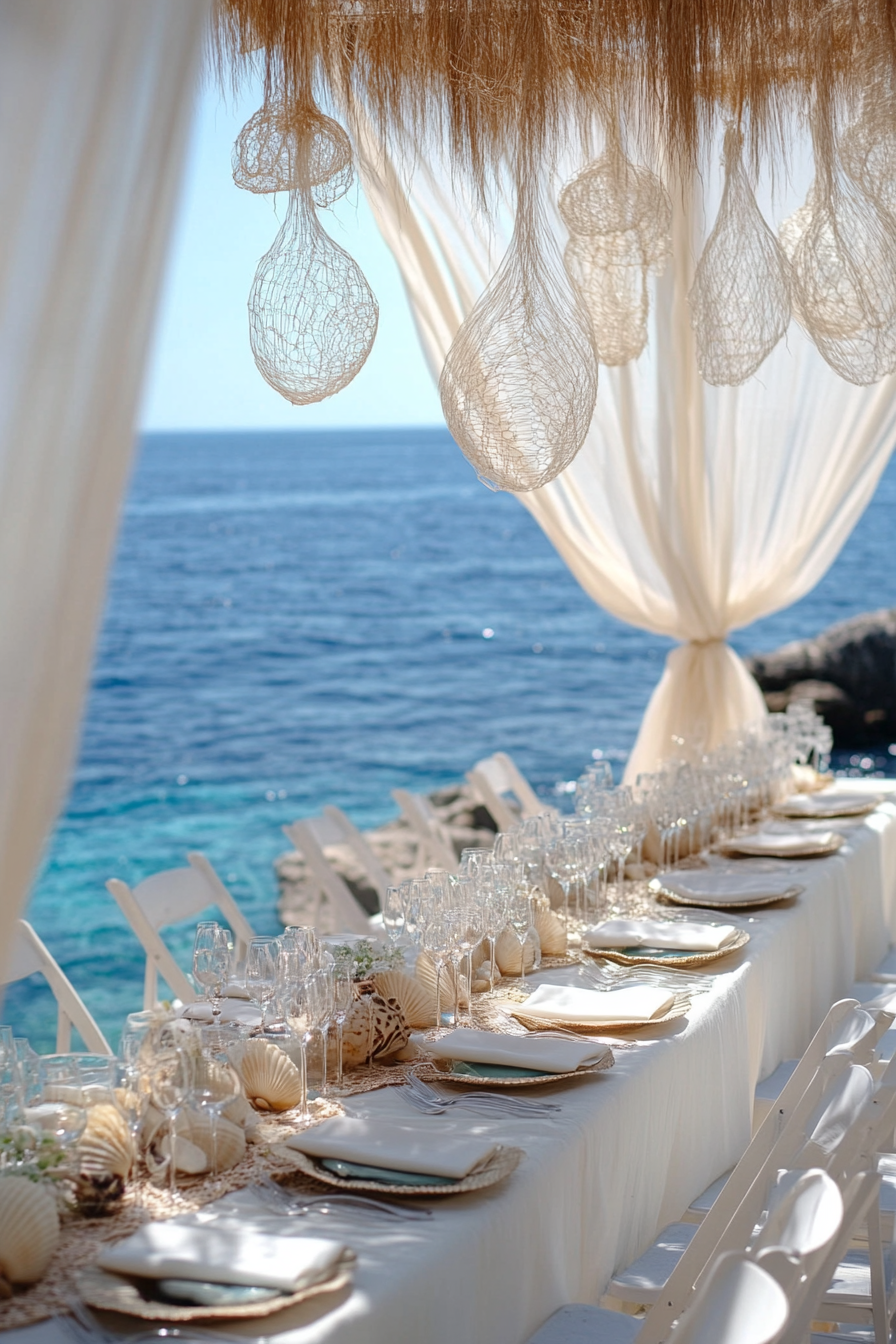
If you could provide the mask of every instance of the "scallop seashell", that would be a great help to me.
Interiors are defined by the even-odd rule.
[[[239,1096],[226,1106],[221,1114],[232,1123],[242,1128],[255,1123],[255,1114],[252,1107],[245,1096]]]
[[[471,988],[474,994],[483,993],[487,992],[490,988],[490,982],[486,979],[477,978],[473,980]]]
[[[115,1174],[126,1180],[129,1175],[135,1158],[135,1145],[124,1117],[116,1106],[103,1103],[93,1106],[89,1111],[86,1125],[78,1144],[80,1172],[90,1175]]]
[[[416,977],[424,987],[428,989],[434,1002],[436,997],[436,966],[428,954],[424,952],[418,956],[415,971]],[[450,963],[442,967],[440,992],[442,1009],[454,1003],[455,995],[455,976],[453,967]],[[464,1007],[468,1006],[468,996],[462,986],[460,1006]]]
[[[496,945],[496,961],[501,974],[505,976],[518,976],[522,973],[520,968],[521,958],[521,945],[513,929],[507,926],[498,937]],[[525,945],[525,971],[529,971],[534,964],[534,950],[530,942]]]
[[[257,1109],[282,1112],[299,1104],[302,1096],[301,1075],[297,1066],[276,1044],[258,1039],[251,1039],[233,1048],[230,1059],[242,1079],[247,1098]]]
[[[397,1000],[373,993],[362,995],[356,999],[345,1021],[343,1031],[343,1064],[349,1067],[361,1065],[374,1060],[386,1058],[403,1048],[410,1039],[410,1029]]]
[[[490,949],[484,938],[476,946],[472,951],[472,967],[474,971],[482,964],[490,959]]]
[[[393,999],[398,1003],[408,1026],[415,1028],[423,1028],[434,1027],[436,1010],[435,997],[419,980],[400,971],[388,971],[376,975],[373,982],[375,991],[384,999]]]
[[[215,1146],[215,1138],[211,1115],[205,1110],[183,1109],[176,1118],[175,1131],[177,1138],[175,1153],[177,1169],[192,1174],[211,1169]],[[217,1119],[217,1158],[219,1170],[226,1170],[236,1165],[245,1156],[246,1146],[245,1135],[241,1127],[222,1116]],[[168,1155],[168,1120],[157,1114],[158,1124],[147,1145],[148,1157],[151,1156],[151,1147],[156,1147],[164,1154]],[[195,1149],[203,1154],[203,1164],[197,1167],[198,1159],[193,1151]]]
[[[176,1171],[186,1175],[199,1175],[211,1170],[212,1160],[201,1147],[179,1134],[176,1134],[175,1149],[175,1165]],[[165,1158],[169,1158],[171,1150],[171,1136],[166,1134],[159,1143],[159,1149]]]
[[[542,954],[546,956],[562,956],[566,954],[567,948],[567,931],[563,920],[551,910],[539,910],[535,916],[534,925],[539,937]]]
[[[0,1287],[10,1285],[36,1283],[46,1273],[59,1241],[60,1231],[59,1218],[55,1198],[44,1186],[22,1176],[1,1176],[0,1181]]]

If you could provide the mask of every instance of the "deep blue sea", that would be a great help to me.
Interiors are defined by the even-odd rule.
[[[30,904],[29,916],[114,1043],[125,1013],[141,1004],[143,957],[103,883],[112,875],[134,882],[157,869],[181,863],[188,848],[206,850],[260,932],[277,930],[272,859],[287,846],[280,826],[334,801],[364,827],[392,816],[391,787],[421,791],[459,778],[480,755],[507,749],[545,796],[580,773],[595,748],[623,763],[669,644],[608,617],[587,598],[531,518],[513,498],[484,489],[444,430],[428,430],[145,435],[125,506],[75,777]],[[807,599],[733,637],[740,651],[769,649],[863,610],[896,604],[896,567],[892,562],[892,520],[896,513],[896,460],[837,563]],[[54,1045],[54,1010],[48,994],[29,982],[9,991],[3,1015],[44,1050]]]

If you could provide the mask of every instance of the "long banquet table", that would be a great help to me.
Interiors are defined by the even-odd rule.
[[[790,904],[739,913],[752,941],[707,979],[710,990],[695,997],[687,1017],[619,1042],[615,1067],[602,1075],[538,1089],[538,1095],[560,1101],[563,1113],[547,1120],[483,1119],[462,1112],[420,1120],[434,1131],[473,1130],[526,1149],[526,1159],[509,1179],[489,1191],[432,1201],[432,1223],[391,1226],[367,1222],[351,1227],[316,1217],[307,1231],[344,1238],[359,1254],[353,1288],[336,1301],[325,1297],[263,1321],[254,1331],[249,1322],[226,1329],[249,1338],[259,1330],[287,1344],[521,1344],[555,1308],[569,1301],[597,1301],[614,1269],[626,1265],[650,1243],[660,1226],[679,1217],[690,1200],[737,1159],[749,1140],[754,1086],[781,1062],[801,1052],[829,1006],[875,968],[896,936],[896,791],[893,798],[864,820],[825,822],[822,828],[841,830],[848,841],[836,856],[786,865],[806,890]],[[407,1105],[391,1088],[349,1099],[347,1110],[354,1114],[408,1117]],[[573,967],[530,978],[574,982],[580,971]],[[27,1336],[37,1344],[48,1327],[35,1327]]]

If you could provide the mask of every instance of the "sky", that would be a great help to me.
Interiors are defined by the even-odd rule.
[[[379,303],[379,329],[369,359],[352,383],[336,396],[307,407],[295,407],[268,386],[256,369],[249,344],[246,302],[258,260],[270,248],[286,212],[287,197],[258,195],[236,188],[231,175],[231,149],[239,130],[261,102],[260,90],[248,91],[241,99],[223,96],[209,75],[198,95],[186,167],[172,235],[139,421],[142,430],[352,427],[443,424],[437,392],[421,353],[399,273],[356,184],[334,208],[318,211],[321,224],[360,265]]]

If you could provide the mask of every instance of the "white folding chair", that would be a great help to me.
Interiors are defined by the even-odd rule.
[[[160,930],[215,905],[223,915],[235,937],[237,954],[242,956],[254,936],[253,930],[209,861],[201,852],[191,852],[187,855],[189,867],[164,870],[150,876],[132,888],[119,879],[110,879],[106,884],[145,951],[147,956],[144,983],[144,1009],[156,1006],[159,974],[182,1003],[195,1002],[196,991],[160,936]]]
[[[348,844],[342,823],[331,815],[297,820],[283,828],[284,834],[305,859],[319,895],[325,893],[341,927],[338,931],[372,936],[380,931],[378,923],[374,923],[360,904],[344,879],[331,864],[324,851],[325,846]]]
[[[764,1083],[758,1085],[754,1096],[753,1131],[754,1137],[772,1112],[776,1118],[774,1125],[766,1130],[767,1137],[773,1134],[805,1089],[812,1074],[826,1055],[849,1054],[854,1062],[873,1064],[878,1045],[889,1029],[887,1014],[866,1012],[853,998],[834,1003],[800,1060],[785,1061]],[[683,1221],[700,1222],[715,1201],[729,1177],[730,1171],[718,1178],[694,1200],[684,1215]]]
[[[555,810],[537,796],[509,755],[499,752],[477,762],[466,776],[477,797],[491,815],[500,831],[510,831],[520,820]]]
[[[332,820],[341,830],[344,843],[349,846],[376,894],[381,909],[388,887],[393,884],[393,879],[380,862],[363,833],[356,827],[342,810],[332,805],[326,805],[323,810],[324,815]]]
[[[7,961],[4,984],[14,983],[36,974],[42,975],[48,984],[56,1000],[58,1007],[56,1049],[57,1053],[68,1053],[71,1048],[71,1033],[72,1025],[79,1032],[88,1051],[98,1054],[112,1055],[113,1051],[84,1003],[63,971],[29,922],[19,919],[16,926],[12,954]]]
[[[748,1256],[733,1253],[720,1258],[679,1324],[669,1335],[671,1344],[771,1344],[780,1339],[787,1324],[789,1312],[786,1292],[769,1272]],[[561,1307],[530,1339],[527,1344],[641,1344],[646,1323],[637,1318],[596,1306],[577,1304]]]
[[[746,1246],[751,1232],[764,1211],[769,1188],[778,1168],[827,1167],[874,1093],[874,1079],[865,1067],[851,1064],[847,1056],[832,1056],[825,1058],[775,1138],[774,1116],[750,1145],[701,1224],[679,1222],[666,1227],[644,1253],[612,1278],[606,1292],[615,1299],[646,1306],[662,1300],[678,1307],[717,1252]]]
[[[422,866],[435,868],[452,873],[457,872],[458,858],[449,831],[435,813],[428,799],[422,795],[414,794],[406,790],[396,788],[391,791],[392,796],[415,835],[423,862]]]

